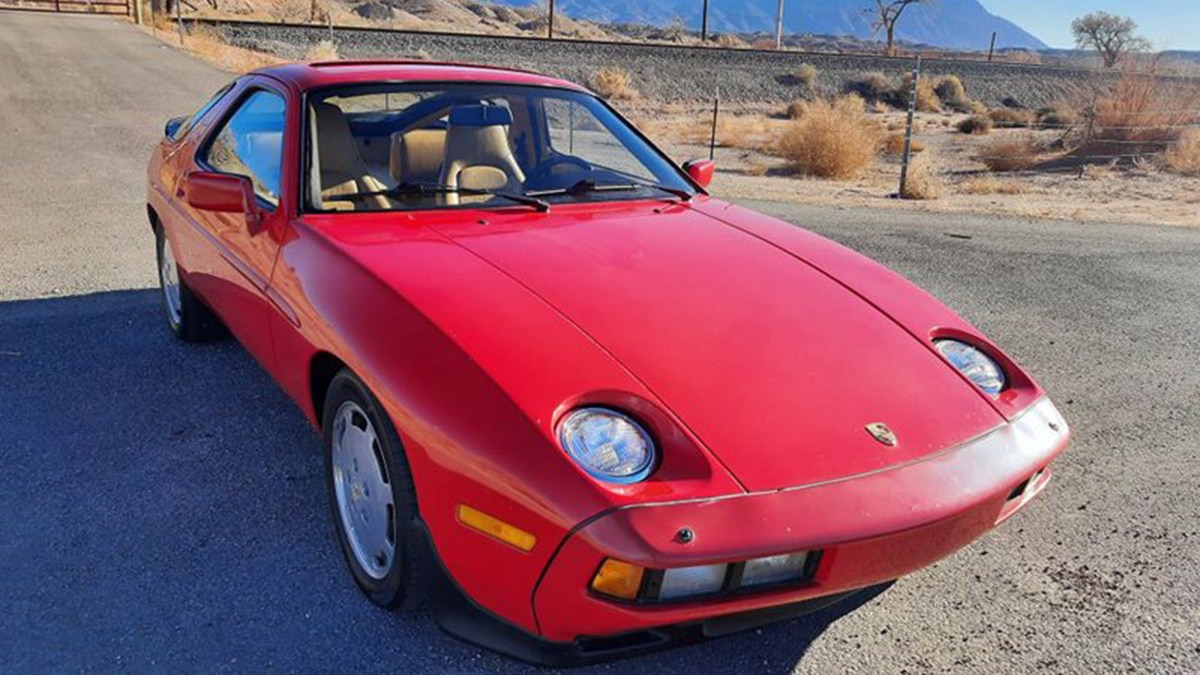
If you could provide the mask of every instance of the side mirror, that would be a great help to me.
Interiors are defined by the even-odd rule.
[[[166,122],[164,128],[164,133],[166,137],[173,138],[181,126],[187,121],[188,117],[184,116],[172,118]]]
[[[688,162],[683,165],[684,169],[694,182],[703,188],[708,188],[712,181],[715,170],[715,162],[711,160],[701,159],[697,159]]]
[[[197,171],[188,174],[185,180],[185,197],[188,204],[195,209],[205,211],[231,213],[245,214],[247,227],[252,235],[258,233],[262,226],[262,216],[258,209],[251,181],[247,177],[222,173]]]

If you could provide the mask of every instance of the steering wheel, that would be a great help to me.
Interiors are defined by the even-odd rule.
[[[561,175],[568,175],[580,173],[589,173],[593,171],[592,165],[581,158],[569,155],[555,155],[536,166],[527,182],[539,188],[548,188],[559,187],[556,183],[556,178]],[[574,167],[577,171],[561,171],[560,167]]]

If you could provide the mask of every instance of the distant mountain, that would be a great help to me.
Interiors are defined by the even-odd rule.
[[[987,50],[993,30],[997,33],[997,48],[1045,49],[1047,45],[1014,23],[992,14],[977,0],[935,0],[931,3],[909,7],[897,28],[897,38],[907,42],[928,44],[946,48]],[[699,30],[703,0],[557,0],[556,8],[570,17],[605,23],[638,23],[663,26],[681,19],[690,29]],[[873,0],[785,0],[784,30],[790,34],[844,35],[867,40],[875,35],[867,11],[874,6]],[[714,32],[752,33],[758,32],[773,33],[778,0],[710,0],[710,30]],[[529,6],[531,0],[492,0],[501,4],[520,7]]]

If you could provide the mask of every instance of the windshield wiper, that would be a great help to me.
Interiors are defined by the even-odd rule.
[[[563,188],[525,192],[526,196],[535,197],[559,196],[563,195],[574,196],[597,192],[609,192],[628,191],[644,189],[657,189],[677,197],[684,201],[689,201],[694,197],[691,192],[681,189],[653,183],[634,182],[621,184],[597,184],[589,179],[583,179],[567,188]]]
[[[475,196],[492,196],[535,207],[540,212],[548,212],[551,208],[549,203],[535,196],[516,194],[488,189],[459,187],[447,185],[420,183],[402,183],[392,188],[379,191],[355,193],[347,196],[389,196],[459,194]]]

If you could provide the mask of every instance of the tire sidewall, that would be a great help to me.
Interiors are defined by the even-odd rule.
[[[415,501],[412,496],[411,479],[398,435],[382,407],[361,381],[346,370],[333,378],[327,393],[323,412],[324,460],[325,480],[335,532],[345,560],[356,583],[375,604],[391,610],[405,605],[411,588],[417,550]],[[389,477],[396,514],[393,523],[393,536],[398,550],[388,574],[383,579],[375,579],[364,571],[354,554],[348,540],[335,492],[332,453],[334,422],[338,408],[347,401],[352,401],[361,407],[376,430]]]
[[[163,227],[155,228],[156,242],[156,257],[157,267],[156,272],[159,282],[159,298],[163,313],[167,319],[168,327],[176,336],[183,337],[184,333],[184,323],[188,320],[187,311],[187,303],[182,302],[184,290],[181,279],[181,285],[180,322],[175,321],[166,298],[166,288],[162,270],[165,247],[170,245],[168,238]]]

